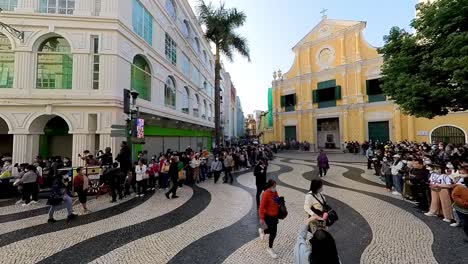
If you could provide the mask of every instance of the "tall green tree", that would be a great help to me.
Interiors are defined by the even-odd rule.
[[[219,7],[215,7],[211,3],[207,4],[202,0],[200,0],[197,6],[197,13],[200,23],[205,26],[205,37],[214,44],[216,52],[215,57],[215,135],[216,145],[218,146],[223,142],[220,121],[220,106],[221,54],[230,61],[233,61],[233,55],[236,50],[241,55],[245,57],[250,61],[250,55],[247,40],[235,31],[244,24],[246,20],[246,16],[244,12],[239,11],[235,8],[226,8],[224,3],[221,3]]]
[[[378,51],[383,55],[384,61],[382,69],[384,93],[389,96],[399,105],[405,113],[421,117],[431,118],[452,112],[468,110],[468,0],[440,0],[425,4],[418,4],[417,9],[417,16],[410,25],[415,29],[415,33],[410,33],[397,27],[392,28],[388,36],[384,37],[385,45]]]

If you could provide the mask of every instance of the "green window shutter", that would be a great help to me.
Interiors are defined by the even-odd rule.
[[[339,85],[335,87],[335,98],[336,100],[340,100],[341,98],[341,85],[340,87]]]
[[[366,94],[369,95],[370,87],[370,80],[366,80]]]
[[[294,106],[296,106],[298,102],[298,97],[296,93],[294,96]]]
[[[283,96],[281,96],[280,101],[280,105],[282,108],[285,107],[285,97]]]
[[[312,93],[313,104],[314,103],[318,103],[318,95],[317,90],[313,90]]]
[[[336,80],[327,80],[329,81],[319,82],[317,85],[317,89],[322,89],[331,88],[336,86]]]

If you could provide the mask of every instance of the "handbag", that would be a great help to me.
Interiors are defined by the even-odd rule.
[[[278,215],[278,219],[282,220],[286,218],[288,214],[287,208],[285,204],[285,200],[284,197],[279,197],[278,202],[279,206]]]
[[[337,214],[335,210],[330,207],[325,201],[324,197],[320,194],[322,201],[315,196],[315,194],[313,194],[314,198],[322,205],[322,216],[323,214],[323,213],[327,213],[326,226],[331,226],[339,219]]]
[[[186,179],[186,172],[184,170],[180,170],[178,173],[178,180],[181,181]]]

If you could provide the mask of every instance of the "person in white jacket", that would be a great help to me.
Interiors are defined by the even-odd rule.
[[[394,161],[391,166],[391,171],[393,179],[393,184],[395,189],[392,193],[392,194],[397,195],[401,195],[403,189],[403,185],[402,178],[403,176],[401,172],[404,166],[404,164],[401,160],[401,156],[397,154],[393,156],[394,160]]]
[[[312,179],[310,187],[310,191],[306,194],[305,199],[304,206],[304,210],[307,214],[307,217],[312,219],[309,222],[309,232],[314,233],[318,226],[323,225],[324,219],[326,217],[326,213],[323,213],[323,208],[322,204],[326,203],[323,195],[321,195],[322,190],[323,186],[323,182],[319,179]]]
[[[135,170],[137,186],[137,196],[139,197],[143,197],[146,192],[147,166],[143,164],[143,162],[144,161],[140,160],[138,161],[138,165],[136,165]]]

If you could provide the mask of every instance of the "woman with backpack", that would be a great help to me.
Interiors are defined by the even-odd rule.
[[[259,228],[259,233],[261,241],[264,239],[265,234],[269,234],[269,247],[267,250],[271,257],[275,259],[277,258],[277,254],[273,250],[273,245],[277,234],[278,216],[280,206],[278,193],[276,189],[276,182],[270,178],[267,183],[265,189],[262,195],[259,210],[260,225],[267,228]]]

